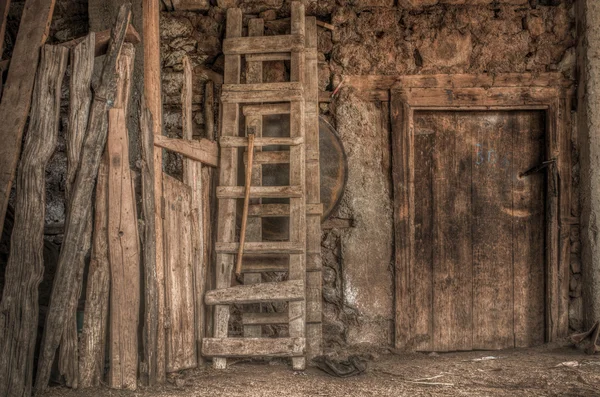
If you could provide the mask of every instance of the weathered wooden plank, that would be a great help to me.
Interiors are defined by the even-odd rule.
[[[214,83],[212,80],[208,80],[205,85],[204,110],[204,122],[205,128],[206,138],[213,140],[215,136],[214,127],[215,127],[214,116]]]
[[[94,64],[94,53],[95,37],[94,33],[90,33],[85,39],[72,49],[70,58],[71,68],[71,75],[69,91],[69,119],[66,139],[67,155],[67,171],[65,187],[65,195],[68,206],[71,191],[73,187],[79,166],[81,150],[87,126],[92,95],[91,88],[91,81]],[[81,292],[82,281],[85,264],[83,259],[81,263],[77,264],[76,283],[81,288],[72,290],[68,309],[71,313],[71,319],[66,322],[62,341],[60,345],[59,358],[59,372],[64,376],[66,385],[73,388],[78,388],[78,361],[77,306]],[[87,252],[90,248],[92,224],[92,217],[83,220],[88,223],[85,232],[87,236],[82,249]]]
[[[207,11],[210,7],[210,0],[171,0],[174,10],[179,11]]]
[[[304,245],[300,242],[271,242],[266,241],[262,242],[246,242],[244,245],[244,251],[251,253],[297,254],[304,252]],[[239,245],[237,242],[231,242],[227,243],[223,242],[217,242],[215,247],[216,251],[222,253],[237,254]]]
[[[256,217],[288,217],[290,214],[290,208],[288,204],[256,204],[250,206],[249,211],[249,216]],[[320,221],[320,217],[323,212],[323,208],[322,204],[306,204],[306,214],[309,215],[319,216],[319,223]],[[310,232],[314,232],[312,229]]]
[[[515,347],[529,347],[543,344],[545,336],[544,327],[544,227],[544,174],[540,173],[521,178],[519,174],[542,163],[545,159],[544,140],[544,115],[540,112],[514,112],[512,117],[516,118],[513,133],[513,161],[511,165],[512,195],[513,206],[512,211],[513,233],[512,232],[514,293],[514,339]]]
[[[291,58],[291,54],[288,52],[284,52],[280,53],[272,53],[252,54],[248,54],[245,58],[247,62],[260,62],[283,61],[289,61]]]
[[[29,112],[31,103],[33,87],[41,49],[47,38],[55,4],[55,0],[27,0],[22,13],[17,36],[11,59],[12,65],[9,69],[0,104],[0,138],[3,143],[0,147],[0,229],[2,229],[11,189],[21,149],[23,133]]]
[[[506,112],[489,112],[469,118],[465,118],[464,131],[474,131],[475,150],[472,159],[472,211],[473,215],[472,236],[472,252],[470,248],[468,255],[473,257],[473,268],[470,272],[473,276],[473,342],[472,349],[500,349],[514,346],[513,283],[512,220],[510,214],[513,210],[511,166],[514,161],[512,150],[513,126]]]
[[[0,306],[0,395],[9,397],[19,397],[31,395],[35,348],[38,325],[38,288],[44,274],[43,247],[43,237],[45,210],[45,168],[53,153],[57,142],[62,79],[67,65],[68,51],[57,46],[44,46],[41,52],[41,59],[34,87],[31,119],[19,167],[16,190],[14,225],[11,238],[11,250],[5,274],[5,283]]]
[[[269,313],[242,313],[242,324],[245,326],[259,326],[264,325],[287,324],[289,321],[288,314],[281,312],[273,312]]]
[[[158,147],[177,152],[190,159],[201,162],[204,164],[215,167],[218,165],[218,160],[219,156],[218,147],[216,143],[207,139],[196,140],[186,139],[177,139],[171,138],[161,135],[156,135],[154,139],[154,145]]]
[[[246,272],[251,273],[276,272],[283,272],[288,271],[289,265],[289,256],[280,254],[246,254],[244,258],[242,269],[242,273]]]
[[[7,18],[8,14],[10,8],[11,0],[0,0],[0,59],[2,59],[4,46],[4,40],[7,22]],[[0,91],[1,94],[1,88]]]
[[[473,124],[466,125],[457,113],[446,112],[435,115],[435,130],[433,198],[433,216],[435,220],[433,235],[434,242],[433,255],[433,350],[438,351],[471,350],[472,346],[472,297],[473,281],[472,248],[471,191],[470,180],[473,178],[473,189],[486,182],[472,176],[472,148],[469,144],[469,135],[473,128]],[[410,282],[418,282],[415,266],[413,265],[413,277]],[[425,296],[427,292],[422,290],[414,299]],[[462,297],[459,299],[448,299],[451,297]],[[422,289],[428,288],[423,284]]]
[[[295,146],[300,145],[304,143],[304,137],[258,137],[254,139],[254,145],[259,147],[270,146]],[[221,137],[220,142],[221,147],[244,147],[248,146],[248,137]]]
[[[144,67],[144,101],[151,114],[153,122],[153,134],[161,137],[163,124],[162,109],[161,66],[159,20],[160,12],[160,3],[153,0],[142,0],[143,49]],[[159,384],[164,382],[166,378],[165,349],[165,333],[164,320],[165,316],[164,299],[164,271],[163,248],[163,226],[161,213],[162,187],[162,148],[154,147],[154,175],[155,209],[156,247],[156,264],[158,307],[157,346],[156,352],[157,368],[156,380]]]
[[[169,315],[166,321],[167,325],[166,334],[166,364],[167,372],[173,372],[184,369],[192,368],[197,366],[194,311],[195,307],[194,301],[193,242],[192,219],[193,215],[191,207],[192,193],[190,187],[165,174],[163,180],[165,207],[164,228],[165,266],[165,288],[166,310]]]
[[[218,220],[217,241],[229,243],[235,241],[236,205],[235,200],[220,200],[218,208]],[[233,187],[237,185],[237,169],[238,163],[237,150],[230,148],[222,148],[220,162],[220,174],[219,183],[223,186]],[[222,115],[221,136],[237,136],[239,124],[239,105],[223,103],[221,107]],[[233,255],[218,253],[216,257],[216,288],[224,288],[230,286],[233,267]],[[217,305],[214,311],[213,335],[217,338],[226,338],[228,334],[229,312],[230,308],[226,305]],[[225,55],[224,83],[231,84],[239,84],[241,71],[241,57],[237,55]],[[242,32],[242,14],[240,9],[229,8],[227,12],[226,36],[228,39],[240,37]],[[214,357],[213,362],[214,369],[226,369],[226,357]]]
[[[90,32],[95,34],[95,42],[93,48],[93,53],[96,57],[104,55],[107,51],[110,38],[110,29],[99,32]],[[135,45],[140,43],[141,39],[139,34],[136,30],[132,24],[127,27],[126,35],[124,41]],[[87,36],[85,36],[66,42],[59,44],[70,49],[74,48],[79,45],[82,41],[86,40]]]
[[[255,153],[254,164],[256,166],[267,164],[289,164],[290,155],[290,151],[263,151]],[[246,156],[244,156],[244,162],[246,162]]]
[[[203,248],[204,243],[203,234],[203,204],[202,163],[185,158],[183,166],[183,181],[191,188],[190,207],[191,212],[190,217],[192,233],[191,252],[193,281],[193,297],[194,311],[191,313],[194,319],[194,335],[195,345],[185,351],[186,356],[193,350],[195,358],[192,362],[190,357],[184,361],[187,368],[197,365],[202,358],[199,351],[204,333],[204,306],[201,298],[205,291],[205,285],[207,266],[204,261]],[[183,138],[193,141],[192,82],[193,73],[190,61],[187,56],[183,58],[184,78],[181,96],[182,100],[182,112]],[[187,330],[183,329],[178,332],[184,332]]]
[[[305,338],[204,338],[202,351],[203,355],[210,357],[248,357],[252,356],[275,357],[294,357],[303,355],[305,351]]]
[[[117,62],[120,56],[126,29],[130,19],[130,5],[124,4],[120,9],[116,24],[111,34],[109,49],[104,61],[100,79],[94,90],[94,95],[90,111],[87,131],[82,148],[81,161],[75,186],[70,200],[71,205],[68,211],[65,233],[54,281],[47,318],[41,345],[35,387],[36,393],[42,393],[47,387],[54,358],[67,317],[66,307],[73,288],[79,288],[75,283],[75,264],[80,263],[85,253],[81,249],[84,245],[87,222],[83,221],[89,217],[92,209],[92,195],[100,161],[107,137],[107,112],[115,101],[115,95]]]
[[[79,369],[79,388],[86,388],[98,386],[104,382],[105,355],[108,325],[110,272],[108,253],[108,236],[107,232],[108,224],[108,155],[106,151],[99,166],[98,176],[96,185],[92,251],[88,273],[84,318],[79,347],[80,352]]]
[[[271,104],[249,105],[244,105],[242,108],[243,113],[245,116],[252,115],[262,116],[267,115],[286,114],[290,113],[290,103],[278,103],[276,104]]]
[[[571,215],[572,197],[572,174],[573,170],[572,161],[572,120],[571,122],[572,97],[568,95],[564,95],[559,101],[557,119],[557,136],[558,156],[557,168],[559,183],[559,228],[561,230],[559,246],[559,306],[558,329],[558,338],[566,337],[569,333],[570,281],[571,275],[570,262],[571,249],[570,232],[570,227],[566,225],[563,220]]]
[[[250,198],[298,198],[303,196],[302,186],[252,186],[250,189]],[[224,199],[228,198],[232,199],[243,198],[245,191],[245,187],[231,186],[219,186],[217,189],[217,198]]]
[[[303,91],[299,89],[283,89],[279,90],[248,91],[231,91],[223,92],[221,96],[221,101],[224,103],[250,103],[273,102],[282,102],[299,101],[303,99]]]
[[[242,285],[209,291],[205,294],[205,304],[210,305],[241,304],[271,302],[286,301],[291,302],[304,300],[305,290],[305,285],[303,280],[292,280],[288,281],[264,283],[249,285]]]
[[[225,93],[233,92],[250,93],[254,94],[256,93],[260,93],[264,91],[279,91],[283,92],[290,91],[297,91],[304,92],[304,86],[302,83],[293,81],[291,82],[284,82],[262,83],[233,84],[222,84],[222,91]]]
[[[113,388],[135,390],[137,386],[138,352],[138,333],[140,297],[140,253],[135,195],[129,161],[129,142],[124,109],[114,108],[109,111],[109,129],[107,147],[109,158],[108,187],[108,246],[111,279],[110,292],[109,359],[108,385]]]
[[[304,52],[304,35],[303,32],[300,34],[267,36],[261,37],[233,37],[228,36],[223,42],[223,53],[226,55],[235,55],[258,54],[265,53],[300,52]]]
[[[411,308],[410,319],[411,336],[410,349],[428,351],[433,351],[433,276],[434,219],[433,213],[434,209],[434,177],[441,177],[434,174],[434,151],[436,143],[436,133],[421,134],[422,129],[433,131],[436,114],[419,112],[414,114],[414,126],[415,130],[414,143],[414,192],[416,205],[414,212],[414,246],[413,291],[414,301],[419,303]],[[438,135],[445,132],[437,131]]]

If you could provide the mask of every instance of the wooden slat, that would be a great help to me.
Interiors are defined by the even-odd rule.
[[[109,156],[108,195],[108,241],[111,279],[110,290],[109,358],[110,366],[108,381],[109,386],[113,388],[135,390],[137,386],[138,354],[138,332],[140,297],[140,250],[137,223],[137,215],[132,175],[129,166],[129,152],[125,113],[123,109],[117,108],[109,110],[109,130],[107,147]]]
[[[154,145],[159,147],[179,153],[182,155],[191,159],[213,167],[217,167],[219,155],[217,144],[213,141],[206,139],[197,140],[169,138],[162,135],[156,135],[154,139]]]
[[[263,151],[255,153],[253,162],[255,166],[266,164],[289,164],[290,155],[290,151]],[[246,162],[246,156],[244,156],[244,162]]]
[[[205,338],[203,342],[202,352],[204,356],[213,357],[249,357],[253,356],[276,357],[294,357],[303,355],[305,350],[305,338],[209,338]]]
[[[301,145],[304,141],[304,137],[257,137],[254,141],[254,145],[258,147],[271,146],[294,146]],[[248,144],[248,137],[221,137],[219,142],[222,147],[246,147]]]
[[[293,51],[300,52],[304,51],[304,38],[303,34],[294,34],[290,35],[281,35],[258,37],[227,37],[223,42],[223,53],[226,55],[243,55],[250,54],[273,53],[289,52]]]
[[[217,241],[230,242],[235,241],[236,211],[236,200],[221,200],[218,207],[218,220]],[[220,162],[220,173],[219,184],[231,187],[237,186],[237,168],[238,164],[237,151],[233,148],[222,148]],[[221,107],[222,116],[221,131],[221,136],[237,136],[239,125],[239,105],[223,103]],[[233,255],[217,253],[216,262],[216,288],[224,288],[230,286],[233,267]],[[230,308],[226,305],[217,305],[214,311],[214,337],[219,338],[226,338],[228,334]],[[241,57],[237,55],[225,55],[224,84],[239,84],[241,71]],[[228,39],[240,37],[242,32],[242,14],[240,9],[230,8],[227,12],[226,36]],[[225,357],[215,357],[213,361],[213,367],[217,369],[225,369],[227,364]]]
[[[279,312],[281,313],[274,312],[272,313],[242,313],[242,324],[245,326],[249,326],[254,325],[254,326],[282,324],[287,324],[289,320],[287,313]]]
[[[288,52],[284,52],[280,53],[275,53],[253,54],[248,54],[245,58],[247,62],[258,62],[281,61],[289,61],[291,58],[291,54]]]
[[[273,102],[283,102],[298,101],[302,100],[303,95],[303,91],[299,89],[277,89],[279,90],[248,91],[228,91],[222,93],[221,100],[224,103],[250,103]]]
[[[108,44],[110,39],[110,30],[105,30],[100,32],[96,32],[95,35],[94,55],[97,57],[105,54],[108,48]],[[124,41],[135,45],[141,43],[141,38],[139,34],[136,30],[134,26],[130,24],[127,28],[125,39]],[[85,39],[85,37],[82,37],[66,42],[59,44],[65,46],[71,49],[75,47]]]
[[[252,186],[250,189],[250,198],[295,198],[302,197],[303,193],[301,186]],[[244,187],[236,186],[219,186],[217,189],[217,198],[222,199],[235,199],[244,197],[245,189]]]
[[[286,114],[290,113],[290,103],[280,103],[278,104],[272,104],[250,105],[243,105],[242,110],[244,115],[260,115],[262,116],[267,115]]]
[[[289,256],[280,254],[245,254],[242,266],[242,273],[284,272],[289,270]]]
[[[288,204],[263,204],[261,205],[254,205],[250,206],[249,216],[258,217],[288,217],[290,214],[290,208]],[[319,224],[320,222],[320,217],[323,212],[323,208],[322,204],[306,204],[306,214],[319,216]]]
[[[302,83],[296,82],[276,82],[272,83],[258,83],[236,84],[222,84],[222,93],[238,92],[255,94],[256,93],[260,93],[264,91],[279,91],[283,92],[290,91],[304,91],[304,87]]]
[[[194,315],[195,308],[194,291],[194,252],[193,233],[192,226],[194,214],[191,207],[192,195],[192,188],[165,174],[163,180],[165,206],[164,219],[165,283],[166,312],[170,314],[166,321],[172,325],[166,329],[166,372],[172,372],[195,367],[197,363],[196,358],[195,324]]]
[[[305,285],[302,280],[295,280],[291,281],[275,282],[249,285],[242,285],[215,290],[207,292],[205,296],[205,304],[210,305],[239,304],[288,301],[289,302],[304,300],[305,290],[304,292]]]
[[[56,0],[27,0],[22,13],[17,36],[11,59],[12,65],[9,69],[0,104],[0,137],[3,143],[0,147],[0,229],[2,229],[11,189],[20,154],[24,127],[29,113],[34,82],[42,45],[46,42]]]
[[[153,122],[153,136],[161,136],[163,127],[162,106],[161,73],[160,38],[159,26],[160,6],[159,2],[152,0],[142,0],[142,21],[144,38],[143,42],[144,92],[144,101],[151,114]],[[164,299],[164,278],[163,239],[163,225],[161,213],[163,160],[162,155],[162,148],[154,147],[154,167],[155,199],[156,250],[156,269],[158,289],[158,325],[156,357],[157,363],[157,370],[156,379],[148,379],[151,385],[154,381],[162,383],[166,380],[165,363],[165,331],[164,320],[165,316]]]
[[[210,0],[171,0],[174,10],[179,11],[207,11],[210,7]]]
[[[304,245],[297,242],[246,242],[244,245],[244,251],[250,253],[270,253],[293,254],[298,254],[304,252]],[[217,242],[215,248],[218,253],[237,254],[239,243],[231,242]]]

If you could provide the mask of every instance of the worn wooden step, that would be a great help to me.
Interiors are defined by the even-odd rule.
[[[305,299],[305,285],[303,280],[291,280],[289,281],[263,283],[248,285],[241,285],[220,289],[210,291],[206,293],[204,298],[205,304],[210,305],[245,304],[272,302],[288,302],[301,301]]]
[[[303,193],[302,186],[252,186],[250,189],[250,198],[297,198],[302,197]],[[244,198],[245,192],[245,187],[241,186],[219,186],[217,189],[217,198],[222,199],[233,199]]]
[[[296,242],[245,242],[244,247],[244,253],[265,253],[288,254],[298,254],[304,252],[305,248],[303,244]],[[216,252],[228,254],[238,254],[239,243],[235,242],[217,242],[215,246]]]
[[[248,216],[255,217],[288,217],[290,214],[290,208],[288,204],[256,204],[254,205],[250,205],[249,208]],[[306,204],[306,215],[322,215],[323,211],[323,207],[322,204]]]
[[[289,164],[290,160],[290,151],[261,151],[254,153],[253,161],[253,165],[276,164]],[[244,153],[244,163],[247,164],[247,153]]]
[[[284,312],[280,313],[242,313],[242,325],[268,325],[285,324],[289,323],[288,312]]]
[[[242,267],[242,273],[252,273],[275,272],[287,272],[289,269],[289,256],[284,254],[247,254],[245,253],[243,258]]]
[[[272,102],[286,102],[299,101],[303,99],[303,84],[296,82],[287,82],[285,83],[244,84],[224,84],[222,89],[221,100],[225,103],[249,103]]]
[[[256,137],[254,140],[254,147],[275,146],[295,146],[300,145],[305,142],[303,137]],[[248,137],[241,137],[225,136],[221,137],[219,142],[222,147],[244,147],[248,146]]]
[[[270,53],[297,52],[304,52],[305,48],[305,42],[304,35],[299,34],[293,35],[282,35],[251,37],[246,37],[226,38],[223,42],[223,53],[226,55],[235,55],[258,54]]]
[[[305,338],[204,338],[202,342],[202,355],[209,357],[250,357],[254,356],[265,357],[298,357],[305,354],[306,344]]]

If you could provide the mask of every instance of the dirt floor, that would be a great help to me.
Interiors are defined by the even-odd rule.
[[[589,356],[571,347],[553,345],[530,349],[520,349],[490,352],[484,351],[441,354],[395,354],[388,350],[363,354],[369,360],[367,374],[345,379],[334,378],[315,368],[310,368],[303,372],[294,372],[285,360],[268,363],[239,360],[224,371],[216,371],[209,367],[170,375],[168,385],[151,388],[140,388],[137,392],[120,391],[103,388],[75,391],[60,387],[52,388],[44,397],[78,397],[82,396],[117,397],[141,396],[147,397],[238,396],[252,397],[259,396],[524,396],[600,396],[600,354]]]

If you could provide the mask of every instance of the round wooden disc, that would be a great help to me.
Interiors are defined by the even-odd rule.
[[[334,128],[323,117],[319,117],[320,151],[320,187],[321,200],[324,208],[322,220],[326,220],[339,204],[346,186],[348,173],[347,157],[340,139]]]

